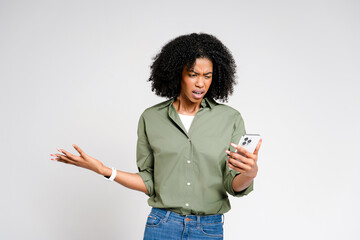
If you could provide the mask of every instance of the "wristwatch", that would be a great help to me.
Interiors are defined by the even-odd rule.
[[[104,176],[106,180],[110,181],[114,181],[114,180],[116,176],[117,172],[116,168],[112,167],[111,166],[112,172],[112,173],[110,177],[108,177]]]

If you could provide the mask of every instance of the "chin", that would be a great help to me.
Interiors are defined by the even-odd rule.
[[[202,98],[200,99],[192,98],[189,100],[194,103],[197,103],[202,101],[204,99]]]

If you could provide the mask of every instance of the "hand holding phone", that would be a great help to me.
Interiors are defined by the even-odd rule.
[[[255,177],[257,173],[257,154],[259,149],[255,149],[260,144],[261,138],[259,134],[245,134],[241,139],[238,145],[231,143],[231,144],[236,150],[233,152],[227,150],[225,151],[228,155],[228,163],[229,169],[232,169],[242,173],[248,176]],[[246,151],[242,150],[245,149]]]

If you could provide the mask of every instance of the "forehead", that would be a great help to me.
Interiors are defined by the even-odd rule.
[[[192,67],[189,68],[189,71],[212,71],[213,67],[213,64],[211,60],[207,58],[197,58],[194,63]]]

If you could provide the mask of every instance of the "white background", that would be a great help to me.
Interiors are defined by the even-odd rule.
[[[141,239],[149,210],[146,194],[126,189],[119,184],[106,182],[101,176],[83,169],[51,161],[50,154],[60,147],[76,154],[71,144],[75,143],[87,153],[108,165],[129,172],[137,172],[135,155],[137,122],[140,115],[145,108],[164,100],[154,95],[148,81],[152,59],[165,43],[177,36],[194,32],[214,33],[232,52],[238,66],[238,84],[228,104],[241,112],[248,133],[260,133],[264,139],[259,158],[259,173],[252,193],[242,198],[231,198],[232,210],[225,215],[225,239],[360,239],[359,141],[360,37],[360,1],[335,1],[305,0],[299,1],[141,1],[6,1],[0,0],[0,7],[0,197],[0,239]]]

